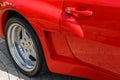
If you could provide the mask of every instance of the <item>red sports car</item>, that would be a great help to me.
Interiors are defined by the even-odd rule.
[[[120,80],[120,0],[0,0],[0,34],[5,40],[11,56],[14,62],[20,70],[25,74],[29,76],[33,76],[38,73],[43,73],[45,66],[52,72],[68,75],[85,78],[93,80]]]

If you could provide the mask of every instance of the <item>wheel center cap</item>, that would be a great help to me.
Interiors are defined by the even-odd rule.
[[[25,48],[29,48],[29,46],[27,42],[25,44]]]

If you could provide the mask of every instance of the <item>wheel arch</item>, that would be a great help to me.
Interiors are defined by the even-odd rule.
[[[31,27],[38,38],[40,42],[40,45],[42,43],[41,40],[41,36],[45,35],[44,34],[44,31],[42,29],[38,29],[39,24],[37,24],[34,22],[31,23],[25,16],[18,12],[14,10],[9,10],[5,11],[2,15],[1,20],[1,25],[0,29],[2,30],[2,37],[5,38],[5,27],[6,23],[8,20],[9,19],[15,16],[19,17],[25,20]]]
[[[40,24],[36,24],[38,23],[31,21],[31,23],[29,19],[28,21],[28,18],[25,16],[23,16],[25,15],[15,10],[6,10],[8,11],[4,11],[2,14],[1,19],[1,27],[0,27],[2,35],[2,38],[5,38],[5,27],[6,23],[8,20],[9,19],[12,17],[17,16],[23,19],[29,24],[30,24],[32,29],[33,29],[35,33],[41,41],[40,36],[42,36],[44,35],[44,29],[43,31],[41,27],[39,27],[40,29],[38,29],[38,25],[39,26],[40,26]]]
[[[27,19],[22,15],[18,12],[14,10],[8,10],[4,12],[1,17],[1,27],[0,27],[2,31],[2,36],[4,39],[5,35],[4,31],[5,29],[5,25],[8,20],[9,19],[14,16],[18,16],[22,18],[31,25]]]

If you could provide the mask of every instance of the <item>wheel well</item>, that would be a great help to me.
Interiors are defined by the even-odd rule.
[[[8,19],[12,18],[10,17],[18,16],[23,19],[30,24],[24,17],[25,16],[23,16],[19,13],[15,11],[11,10],[8,11],[6,11],[2,16],[1,24],[2,22],[1,26],[3,27],[1,27],[3,35],[3,39],[5,35],[4,31],[5,29],[5,25]]]
[[[25,20],[26,20],[22,15],[15,11],[11,10],[9,12],[8,10],[7,19],[7,20],[14,16],[18,16],[24,19]]]

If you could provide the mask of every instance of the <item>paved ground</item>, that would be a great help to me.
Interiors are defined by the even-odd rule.
[[[20,71],[16,69],[14,65],[13,65],[10,57],[9,56],[8,51],[7,51],[5,42],[0,38],[0,80],[84,80],[82,79],[73,77],[61,75],[57,74],[51,73],[50,72],[42,76],[41,77],[38,73],[38,76],[34,77],[31,78],[26,76],[19,72]]]

